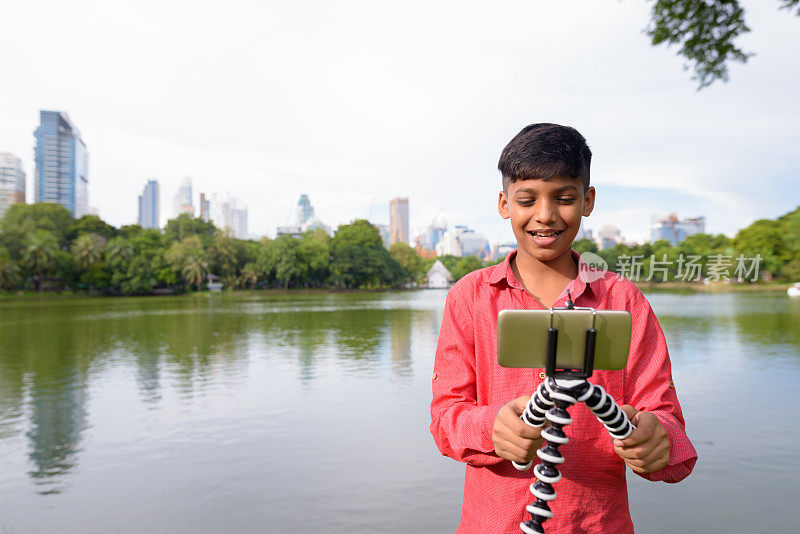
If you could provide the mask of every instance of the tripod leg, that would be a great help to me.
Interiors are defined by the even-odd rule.
[[[526,534],[544,534],[543,523],[554,515],[547,503],[555,499],[557,495],[553,485],[561,479],[561,474],[556,467],[564,462],[564,458],[558,449],[562,445],[567,443],[568,439],[562,427],[573,423],[567,409],[577,402],[576,394],[586,388],[587,380],[556,380],[550,377],[544,383],[545,389],[554,405],[546,414],[546,420],[552,424],[541,433],[547,444],[536,452],[541,461],[533,471],[538,480],[530,486],[531,493],[536,497],[536,501],[525,508],[531,515],[531,520],[519,524],[521,529]]]
[[[528,425],[535,428],[541,428],[545,426],[546,422],[546,413],[554,404],[543,382],[539,386],[536,391],[532,396],[520,418]],[[532,461],[525,464],[521,464],[516,462],[512,462],[515,468],[521,471],[529,470],[534,462]]]
[[[632,433],[635,427],[612,397],[599,385],[589,384],[589,389],[578,399],[585,402],[587,406],[604,426],[612,437],[618,439],[624,439]]]

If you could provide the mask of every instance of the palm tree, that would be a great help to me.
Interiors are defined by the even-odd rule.
[[[109,240],[105,248],[105,257],[107,263],[116,265],[125,263],[133,256],[133,248],[129,241],[123,237],[116,237]]]
[[[56,237],[49,231],[43,229],[39,229],[34,233],[29,235],[26,241],[26,246],[23,252],[23,261],[38,274],[39,298],[42,298],[43,292],[44,273],[49,270],[55,267],[56,259],[59,249]]]
[[[13,260],[8,252],[5,248],[0,247],[0,288],[5,289],[18,284],[20,280],[20,268],[16,261]]]
[[[208,262],[202,254],[193,254],[185,257],[185,262],[182,269],[182,273],[187,282],[196,284],[198,292],[200,288],[203,279],[208,271]]]
[[[73,243],[71,250],[76,264],[81,270],[88,271],[93,266],[102,260],[103,254],[104,244],[101,237],[95,234],[81,234]]]
[[[251,284],[251,290],[254,290],[259,276],[258,268],[255,263],[250,262],[245,265],[242,270],[242,276],[245,281],[249,281]]]

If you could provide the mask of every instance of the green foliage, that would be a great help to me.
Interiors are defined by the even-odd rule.
[[[331,279],[337,287],[356,288],[363,287],[374,288],[396,286],[406,277],[402,268],[384,247],[378,229],[367,221],[362,219],[346,225],[339,226],[331,242],[332,270]]]
[[[83,215],[80,219],[74,220],[70,226],[70,230],[69,235],[73,237],[83,234],[95,234],[102,237],[107,240],[117,236],[118,230],[101,219],[96,215]]]
[[[473,271],[484,267],[484,264],[481,260],[474,256],[466,256],[459,259],[453,269],[449,269],[454,279],[454,281]]]
[[[58,256],[59,248],[56,236],[50,231],[43,229],[37,229],[26,238],[25,245],[22,256],[23,261],[36,275],[40,298],[42,294],[44,283],[44,275],[52,272],[58,264]]]
[[[417,254],[416,250],[405,243],[393,243],[389,248],[389,253],[398,263],[407,274],[409,279],[415,283],[419,283],[424,277],[428,269],[425,269],[425,261]]]
[[[597,253],[598,249],[597,244],[593,240],[582,238],[583,239],[578,239],[573,242],[572,247],[574,249],[580,254],[587,252]]]
[[[212,245],[214,236],[217,234],[217,230],[214,226],[212,222],[207,222],[200,218],[194,218],[188,214],[180,214],[177,218],[168,220],[165,229],[165,233],[169,241],[181,240],[190,236],[195,235],[199,236],[204,246],[208,247]]]
[[[18,264],[11,256],[7,249],[3,247],[0,247],[0,289],[7,290],[18,285],[21,281],[21,270]]]
[[[692,79],[698,81],[698,91],[717,80],[728,81],[727,63],[732,62],[746,63],[751,54],[744,52],[734,44],[735,39],[750,30],[745,21],[744,9],[737,0],[654,0],[651,12],[651,19],[646,31],[654,46],[664,43],[680,46],[678,53],[686,59],[683,70],[693,69],[694,73]],[[791,10],[798,6],[798,0],[779,0],[783,9]],[[800,8],[796,14],[800,16]]]

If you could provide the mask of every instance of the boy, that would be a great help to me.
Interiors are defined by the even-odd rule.
[[[449,291],[434,365],[431,432],[442,454],[467,463],[459,534],[520,533],[520,523],[531,519],[524,507],[535,500],[528,487],[534,480],[533,470],[517,471],[510,460],[525,463],[534,458],[543,441],[539,430],[527,425],[519,418],[530,396],[546,376],[542,370],[501,368],[496,359],[496,319],[500,309],[541,309],[565,305],[568,289],[576,306],[630,311],[632,318],[631,348],[627,365],[623,371],[595,371],[590,381],[603,387],[618,402],[637,428],[626,440],[613,440],[584,404],[569,409],[573,422],[565,429],[570,441],[559,449],[567,461],[559,467],[564,478],[555,485],[559,497],[549,504],[555,516],[544,524],[546,532],[633,533],[628,507],[625,466],[648,480],[677,482],[688,476],[698,458],[685,432],[683,417],[671,379],[670,362],[663,333],[646,299],[633,283],[607,271],[588,280],[578,276],[580,256],[571,248],[583,218],[593,211],[596,190],[588,184],[591,152],[577,129],[551,124],[533,124],[523,129],[503,150],[498,166],[504,181],[498,204],[500,215],[510,221],[518,246],[502,263],[465,275]]]

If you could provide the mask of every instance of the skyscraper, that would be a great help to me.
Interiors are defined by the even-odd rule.
[[[49,202],[61,204],[69,210],[76,219],[89,212],[88,203],[88,152],[79,132],[65,112],[40,110],[40,124],[34,133],[36,141],[35,153],[34,202]]]
[[[180,215],[186,213],[193,217],[194,217],[194,212],[192,186],[192,181],[190,177],[186,177],[181,183],[175,196],[173,202],[173,215],[176,219]]]
[[[22,169],[20,159],[15,155],[8,153],[0,153],[0,219],[4,216],[12,203],[25,203],[25,174]]]
[[[314,209],[311,204],[309,198],[306,194],[302,194],[298,202],[297,211],[297,226],[302,226],[303,224],[314,216]]]
[[[233,197],[229,197],[224,201],[217,201],[215,197],[211,205],[212,210],[211,219],[216,227],[228,232],[233,237],[240,239],[248,239],[248,208],[246,204]]]
[[[200,193],[200,217],[203,221],[208,222],[210,221],[210,202],[205,193]]]
[[[143,228],[152,228],[156,229],[160,227],[159,222],[159,183],[155,180],[149,180],[146,185],[142,194],[138,197],[139,201],[139,207],[138,224]]]
[[[393,199],[390,203],[390,240],[391,244],[400,242],[408,244],[409,240],[409,215],[408,198],[398,198]]]

